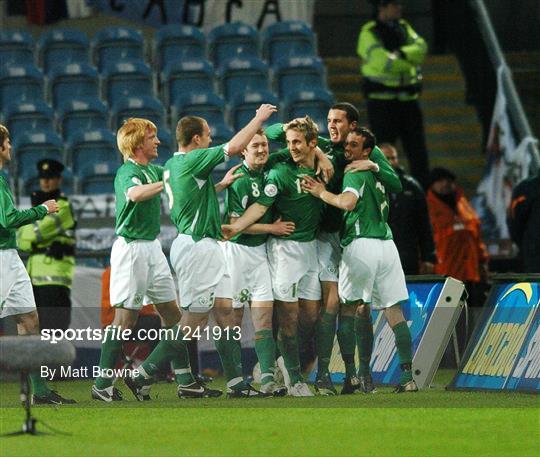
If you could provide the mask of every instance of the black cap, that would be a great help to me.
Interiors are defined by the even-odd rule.
[[[456,181],[456,175],[449,170],[445,168],[440,167],[436,167],[431,170],[430,177],[430,185],[439,180],[444,179],[448,179],[452,181]]]
[[[385,6],[391,3],[401,4],[403,3],[402,0],[370,0],[370,2],[373,6],[377,7],[378,6]]]
[[[43,159],[37,163],[38,174],[39,178],[51,178],[60,177],[65,167],[62,163],[53,159]]]

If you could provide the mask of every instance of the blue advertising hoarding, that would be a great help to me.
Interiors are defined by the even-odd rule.
[[[480,321],[476,327],[466,351],[461,365],[449,388],[468,390],[515,390],[533,392],[540,392],[540,280],[512,280],[499,278],[493,287]]]
[[[440,276],[431,277],[407,277],[407,286],[409,294],[409,299],[401,304],[403,313],[411,332],[413,351],[413,370],[415,380],[420,388],[429,386],[441,359],[463,305],[462,298],[464,286],[460,281]],[[372,377],[377,385],[395,385],[399,383],[400,369],[399,358],[396,350],[394,333],[387,323],[382,311],[372,310],[374,338],[374,345],[371,360]],[[336,340],[330,364],[333,382],[342,382],[344,377],[344,366],[339,349],[339,345]],[[355,359],[358,366],[358,352]],[[310,378],[315,378],[315,371]]]

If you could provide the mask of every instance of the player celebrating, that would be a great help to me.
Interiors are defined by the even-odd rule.
[[[58,212],[58,206],[55,200],[48,200],[36,207],[21,211],[16,210],[12,194],[4,177],[0,173],[0,318],[13,316],[17,325],[18,335],[39,335],[39,321],[31,282],[27,272],[16,250],[16,229],[21,226],[42,219],[48,214]],[[63,398],[57,392],[50,390],[45,381],[36,373],[31,373],[29,376],[32,387],[32,403],[37,404],[71,404],[76,403],[74,400]],[[0,171],[11,158],[11,145],[8,129],[0,123]]]
[[[316,177],[315,164],[315,152],[317,145],[318,127],[308,116],[304,118],[297,118],[285,125],[285,129],[288,148],[291,155],[291,160],[278,164],[269,172],[263,193],[257,203],[253,204],[242,216],[229,226],[223,226],[224,232],[229,236],[243,230],[261,217],[273,205],[274,210],[282,220],[294,222],[296,230],[290,235],[270,238],[267,246],[272,278],[274,297],[279,318],[278,344],[290,378],[289,394],[295,396],[309,396],[313,395],[301,376],[298,343],[298,330],[299,326],[307,335],[312,331],[318,316],[321,296],[318,274],[317,249],[315,237],[320,222],[322,203],[301,189],[301,181],[304,176]]]
[[[287,393],[286,388],[277,384],[274,379],[275,355],[276,349],[272,331],[273,300],[271,279],[266,248],[266,242],[269,234],[276,236],[288,236],[294,231],[294,223],[278,220],[272,223],[272,214],[268,210],[260,220],[224,244],[225,255],[231,281],[232,303],[236,316],[236,325],[241,325],[244,306],[251,304],[251,315],[255,331],[255,348],[261,369],[261,392],[281,396]],[[264,170],[269,160],[269,150],[268,141],[262,128],[255,135],[246,147],[242,167],[237,171],[243,175],[227,189],[226,215],[231,224],[242,215],[248,206],[259,200],[264,188]]]
[[[160,143],[157,134],[157,128],[151,121],[139,118],[129,118],[120,128],[117,135],[118,147],[124,159],[124,164],[118,169],[114,183],[116,196],[116,233],[118,237],[113,245],[111,253],[111,275],[110,302],[116,309],[112,326],[133,330],[145,296],[154,304],[165,325],[172,329],[176,337],[163,338],[139,368],[143,378],[149,380],[157,368],[172,362],[183,368],[189,366],[187,349],[181,332],[177,332],[180,315],[173,280],[167,261],[157,237],[160,231],[160,194],[163,188],[162,168],[151,163],[158,155],[157,149]],[[122,341],[108,329],[102,344],[100,370],[113,368],[122,349]],[[103,374],[96,379],[92,389],[92,398],[107,402],[122,400],[122,394],[112,384],[112,379]],[[138,400],[149,400],[150,386],[135,383],[130,377],[124,380]]]
[[[326,190],[324,184],[307,176],[301,185],[304,189],[327,203],[346,211],[343,222],[341,246],[345,247],[340,265],[339,286],[339,297],[346,305],[356,306],[373,303],[380,307],[395,335],[397,349],[402,372],[396,392],[417,391],[417,386],[412,377],[412,345],[410,332],[401,310],[399,302],[408,298],[404,275],[397,250],[392,240],[392,233],[387,223],[388,213],[388,200],[385,187],[370,170],[353,173],[349,171],[344,175],[343,192],[337,195]],[[345,150],[347,160],[368,159],[375,145],[374,135],[367,128],[356,128],[348,135]],[[392,191],[399,191],[401,186],[398,176],[394,174],[394,181],[388,180],[392,185]]]
[[[226,270],[225,256],[218,242],[221,238],[219,205],[211,176],[212,170],[231,156],[240,154],[261,126],[277,109],[272,105],[264,103],[257,111],[254,118],[226,144],[209,148],[211,141],[210,130],[206,121],[200,117],[190,116],[180,119],[177,126],[176,135],[180,150],[166,163],[165,184],[171,210],[171,218],[179,233],[171,248],[171,262],[178,278],[181,305],[183,309],[181,324],[195,335],[206,325],[209,313],[215,305],[219,309],[215,314],[216,320],[224,331],[216,343],[227,379],[228,396],[252,396],[258,392],[243,380],[240,363],[240,348],[231,330],[234,326],[234,315],[231,311],[227,300],[216,300],[216,297],[229,297],[223,281]],[[198,394],[195,390],[179,386],[179,396]]]

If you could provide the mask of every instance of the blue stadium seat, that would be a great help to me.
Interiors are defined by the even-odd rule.
[[[195,60],[204,59],[206,54],[206,39],[204,34],[199,28],[189,25],[171,24],[160,28],[155,34],[154,49],[154,54],[159,69],[164,69],[168,64],[186,60]]]
[[[326,89],[325,76],[325,69],[321,59],[317,57],[304,56],[306,57],[290,57],[279,61],[274,68],[274,85],[281,98],[286,98],[288,93],[293,91],[317,89]]]
[[[119,166],[118,161],[114,160],[109,161],[98,161],[86,164],[82,169],[79,175],[80,179],[80,190],[82,194],[94,195],[97,194],[109,194],[114,193],[114,181],[116,172]]]
[[[34,40],[28,32],[21,30],[2,30],[0,33],[0,67],[10,67],[13,65],[22,65],[34,63]]]
[[[103,95],[110,105],[120,98],[132,96],[137,96],[142,94],[149,95],[153,95],[153,78],[151,69],[143,62],[115,62],[106,65],[102,75]]]
[[[55,66],[48,75],[49,84],[48,91],[53,106],[57,107],[66,101],[81,97],[99,97],[99,83],[98,74],[96,68],[88,64],[82,63],[72,63],[63,65]]]
[[[72,134],[80,130],[89,130],[102,128],[106,129],[109,125],[109,114],[108,109],[104,103],[96,97],[79,97],[63,102],[57,110],[57,118],[59,129],[62,133],[64,139],[69,139]]]
[[[328,111],[335,102],[332,93],[324,89],[316,89],[312,90],[303,90],[296,92],[290,93],[284,104],[283,115],[284,121],[303,116],[308,115],[316,122],[319,128],[319,132],[324,135],[328,134],[327,123],[327,119]]]
[[[208,125],[225,124],[224,114],[225,108],[225,101],[219,96],[211,91],[207,93],[193,94],[186,94],[179,97],[176,103],[171,108],[171,115],[173,122],[177,122],[181,118],[185,116],[193,115],[202,117],[208,121]]]
[[[157,131],[157,135],[160,141],[160,144],[158,148],[158,158],[153,161],[152,163],[163,166],[168,159],[172,157],[173,152],[177,151],[175,146],[176,142],[175,140],[173,143],[173,139],[170,131],[166,129],[161,129]]]
[[[268,67],[261,59],[250,57],[243,57],[241,58],[236,58],[225,63],[220,72],[220,79],[222,86],[222,92],[224,96],[229,102],[233,100],[236,95],[249,91],[269,90]]]
[[[211,130],[211,134],[212,142],[211,146],[215,146],[220,145],[226,143],[231,140],[234,135],[234,133],[227,125],[219,123],[215,124],[208,123]],[[219,169],[224,167],[216,167]]]
[[[214,70],[211,64],[205,59],[174,62],[167,65],[161,76],[162,97],[167,105],[176,103],[179,97],[184,94],[203,93],[214,92]]]
[[[35,169],[36,174],[29,177],[24,180],[20,179],[20,185],[21,183],[19,194],[23,196],[30,196],[33,191],[39,189],[39,178]],[[62,173],[62,182],[61,189],[64,194],[68,196],[74,194],[74,179],[72,171],[66,167]]]
[[[233,23],[225,23],[214,28],[208,33],[209,49],[209,55],[211,60],[216,68],[220,68],[227,61],[237,57],[259,57],[258,48],[258,31],[252,26],[242,22],[235,22]]]
[[[27,65],[14,65],[2,67],[0,71],[0,106],[4,107],[9,103],[16,101],[28,101],[43,100],[43,84],[44,78],[42,72],[32,63]]]
[[[141,117],[151,120],[157,126],[158,130],[166,126],[165,110],[163,104],[152,96],[144,96],[128,97],[120,99],[112,106],[111,113],[111,130],[116,131],[123,123],[123,121],[131,117]]]
[[[277,106],[280,102],[272,92],[266,90],[264,91],[256,91],[239,94],[234,100],[231,106],[231,123],[235,131],[238,131],[244,127],[254,116],[257,108],[263,103],[269,103]],[[268,125],[279,122],[278,113],[274,113],[266,123]]]
[[[25,180],[31,177],[35,174],[36,164],[39,160],[47,158],[62,161],[63,159],[64,144],[61,138],[52,130],[41,130],[43,131],[28,132],[17,136],[13,141],[13,148],[17,162],[16,167],[18,176]]]
[[[74,173],[78,174],[87,163],[91,162],[116,161],[118,165],[120,161],[120,156],[117,151],[116,136],[108,130],[104,129],[96,129],[94,130],[80,130],[72,135],[69,140],[67,146],[66,163],[72,167]]]
[[[32,101],[14,102],[7,105],[2,114],[4,122],[9,131],[12,138],[16,138],[20,134],[34,130],[53,129],[54,112],[51,107],[41,100]]]
[[[85,33],[75,29],[54,29],[42,33],[38,45],[38,61],[46,74],[55,66],[70,63],[88,63],[89,40]]]
[[[293,20],[287,21],[277,22],[269,26],[262,32],[263,52],[263,56],[272,66],[281,59],[285,57],[294,56],[312,56],[316,55],[315,35],[309,26],[304,21]]]
[[[126,61],[143,61],[144,57],[143,53],[144,41],[142,34],[137,30],[129,27],[121,26],[111,26],[98,31],[92,40],[93,58],[97,67],[102,71],[107,63],[111,62]]]

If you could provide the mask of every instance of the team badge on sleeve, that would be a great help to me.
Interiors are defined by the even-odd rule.
[[[248,202],[248,197],[246,194],[242,199],[241,204],[243,209],[244,207],[244,210],[247,206]]]
[[[132,177],[132,182],[137,185],[142,185],[142,183],[140,179],[136,177]]]
[[[275,197],[277,194],[278,190],[275,184],[267,184],[264,189],[264,192],[266,196],[271,197]]]

